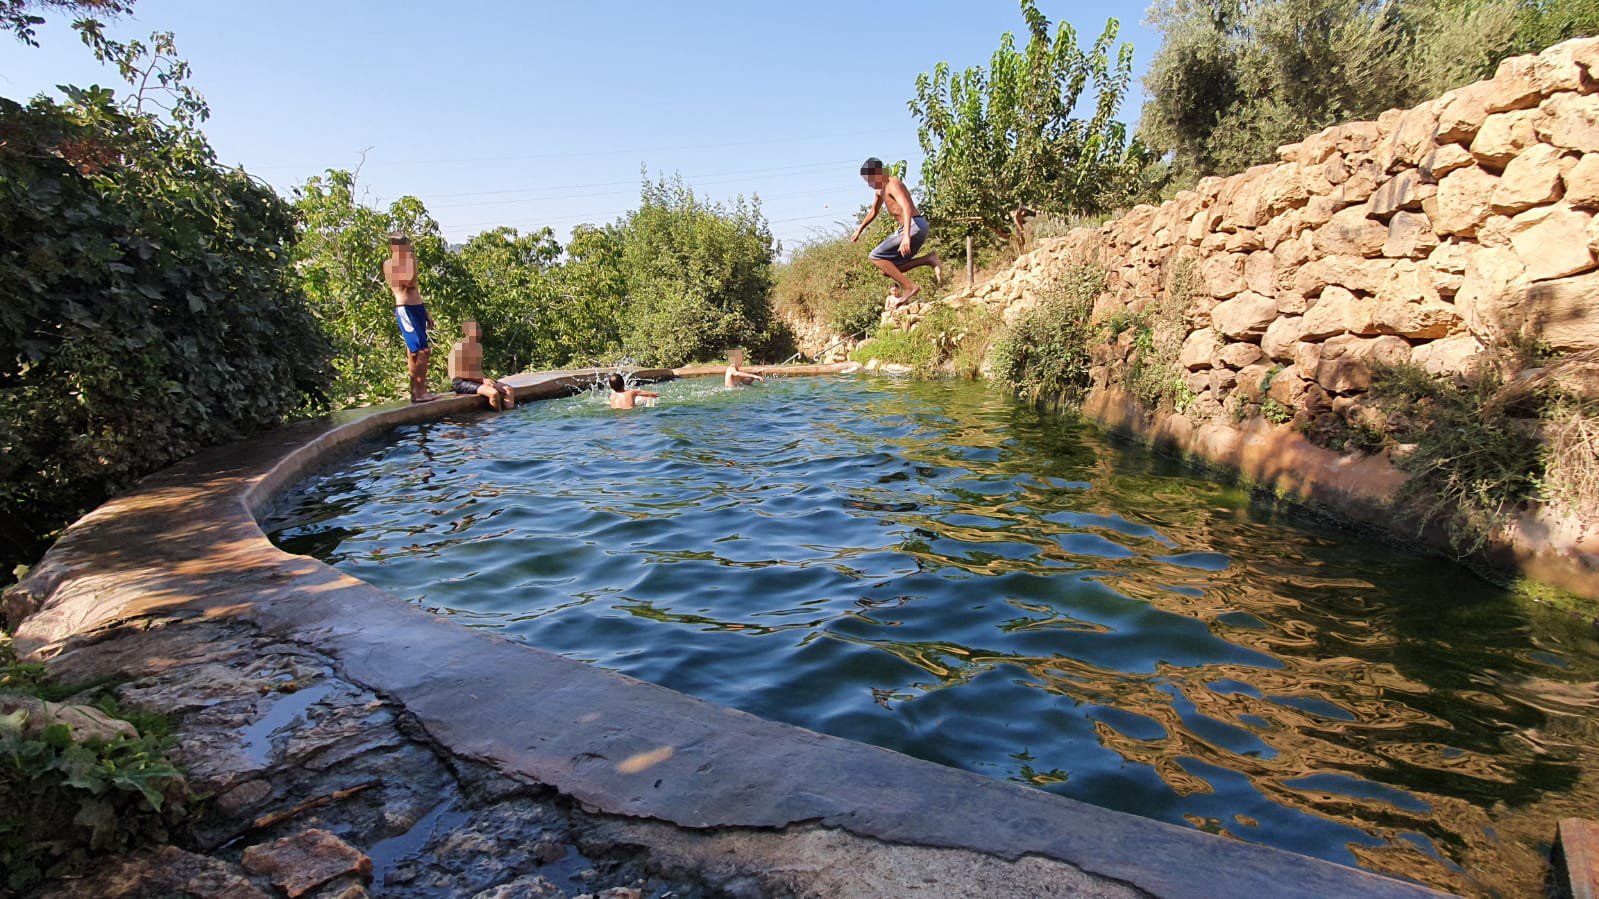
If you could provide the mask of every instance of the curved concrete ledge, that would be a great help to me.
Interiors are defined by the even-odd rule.
[[[1091,391],[1082,404],[1083,414],[1115,431],[1236,471],[1243,477],[1331,511],[1347,519],[1403,535],[1451,555],[1455,552],[1441,526],[1418,531],[1415,514],[1394,506],[1393,498],[1408,477],[1383,457],[1340,453],[1316,445],[1291,428],[1255,418],[1237,426],[1216,420],[1196,424],[1180,413],[1149,414],[1129,393],[1115,388]],[[1556,519],[1537,509],[1502,523],[1475,559],[1496,570],[1517,572],[1591,600],[1599,600],[1599,524]]]
[[[831,865],[873,869],[909,846],[959,851],[962,890],[939,890],[940,895],[981,895],[979,884],[1005,882],[1023,863],[1038,866],[1030,894],[1202,896],[1424,896],[1433,891],[1363,871],[1109,810],[734,711],[441,619],[313,559],[285,554],[270,544],[254,519],[285,489],[358,442],[393,427],[470,410],[479,399],[462,397],[288,428],[249,442],[203,453],[150,478],[75,523],[21,585],[43,604],[16,632],[18,648],[44,659],[120,635],[165,630],[184,623],[243,622],[266,637],[314,650],[341,675],[403,708],[437,746],[458,758],[486,763],[509,778],[545,784],[611,820],[637,822],[629,839],[651,848],[647,828],[693,832],[695,840],[746,839],[795,828],[861,838],[849,853],[822,854],[806,892],[842,893],[817,885]],[[522,398],[559,395],[593,382],[596,372],[554,372],[510,378]],[[123,654],[153,651],[131,642]]]

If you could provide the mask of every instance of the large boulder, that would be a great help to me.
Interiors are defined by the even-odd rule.
[[[1599,349],[1599,273],[1592,272],[1582,275],[1537,283],[1528,288],[1518,304],[1503,310],[1502,324],[1508,330],[1534,337],[1555,350],[1572,352]]]
[[[1461,334],[1427,342],[1413,348],[1411,352],[1411,362],[1433,375],[1469,375],[1475,372],[1482,359],[1485,348],[1475,336],[1468,334]]]
[[[1299,167],[1296,163],[1288,162],[1274,167],[1260,181],[1259,207],[1262,214],[1268,218],[1304,204],[1310,194],[1302,180]]]
[[[1402,209],[1420,209],[1424,200],[1436,193],[1434,185],[1424,182],[1420,170],[1412,168],[1402,171],[1383,183],[1366,202],[1365,212],[1372,217],[1385,219]]]
[[[1442,98],[1438,127],[1434,139],[1440,144],[1452,143],[1468,144],[1474,139],[1488,115],[1488,98],[1493,89],[1482,81],[1446,93]]]
[[[1537,55],[1517,56],[1503,59],[1490,83],[1493,89],[1487,98],[1486,107],[1490,113],[1511,110],[1525,109],[1538,105],[1544,96],[1560,91],[1577,91],[1583,87],[1584,72],[1569,49],[1563,52],[1547,52]]]
[[[1234,296],[1246,289],[1245,272],[1248,256],[1241,253],[1229,253],[1209,256],[1201,265],[1201,274],[1206,294],[1221,299]]]
[[[1568,171],[1563,173],[1564,200],[1571,205],[1590,209],[1599,207],[1599,153],[1584,154]]]
[[[1227,367],[1234,369],[1241,369],[1260,362],[1266,358],[1265,354],[1261,348],[1253,343],[1237,342],[1231,342],[1222,347],[1216,354],[1215,359]]]
[[[1401,338],[1387,335],[1374,338],[1365,338],[1352,335],[1341,335],[1322,343],[1312,378],[1329,393],[1345,394],[1367,390],[1371,383],[1373,367],[1378,364],[1395,365],[1410,361],[1410,345]]]
[[[1435,183],[1442,177],[1450,172],[1474,163],[1475,159],[1468,149],[1458,144],[1448,143],[1434,149],[1420,163],[1418,171],[1423,182]]]
[[[1333,285],[1325,288],[1317,302],[1304,314],[1300,329],[1300,339],[1316,341],[1348,333],[1373,336],[1379,333],[1374,317],[1376,302],[1370,298],[1358,297],[1343,287]]]
[[[1215,332],[1208,327],[1192,331],[1185,340],[1179,352],[1178,364],[1189,370],[1200,370],[1212,367],[1212,357],[1218,341]]]
[[[1403,166],[1415,166],[1435,146],[1433,137],[1439,126],[1440,110],[1444,104],[1442,100],[1431,100],[1403,112],[1400,116],[1394,129],[1380,149],[1378,155],[1378,165],[1384,172],[1391,172]]]
[[[1541,115],[1536,122],[1536,134],[1543,140],[1559,148],[1587,153],[1599,151],[1599,94],[1585,94],[1563,93],[1550,97],[1540,108]]]
[[[1395,258],[1420,258],[1428,256],[1440,243],[1426,214],[1401,210],[1394,213],[1389,223],[1381,250],[1383,256]]]
[[[1439,189],[1428,214],[1434,228],[1441,235],[1456,234],[1471,236],[1491,212],[1491,201],[1500,179],[1480,168],[1474,166],[1453,171],[1439,182]]]
[[[1498,248],[1481,248],[1469,255],[1461,288],[1455,296],[1455,304],[1472,332],[1486,343],[1493,343],[1503,338],[1506,332],[1502,325],[1506,311],[1518,303],[1525,284],[1525,266],[1510,247]]]
[[[1220,304],[1211,311],[1212,326],[1224,335],[1235,340],[1255,340],[1261,337],[1278,314],[1277,303],[1273,298],[1247,291]]]
[[[1525,109],[1489,115],[1470,145],[1470,151],[1480,164],[1493,169],[1501,169],[1523,150],[1538,142],[1539,137],[1537,125],[1541,117],[1540,110]]]
[[[1316,296],[1327,285],[1337,285],[1357,292],[1374,293],[1389,279],[1392,265],[1390,261],[1349,256],[1328,256],[1312,260],[1299,267],[1294,278],[1294,291],[1306,297]]]
[[[1532,282],[1582,273],[1595,267],[1594,255],[1588,244],[1588,227],[1592,219],[1591,214],[1566,206],[1556,206],[1529,210],[1512,219],[1509,230],[1509,241],[1516,255],[1526,268],[1526,278]]]
[[[1436,339],[1460,332],[1465,328],[1464,320],[1452,304],[1436,300],[1415,302],[1396,300],[1378,302],[1372,314],[1372,320],[1377,332],[1415,339]]]
[[[1387,237],[1388,228],[1381,222],[1368,217],[1365,206],[1352,206],[1335,213],[1329,222],[1316,231],[1314,236],[1315,248],[1325,255],[1376,256],[1380,254]]]
[[[1276,263],[1272,253],[1264,250],[1260,250],[1252,253],[1247,257],[1244,274],[1245,283],[1248,290],[1264,295],[1273,296],[1276,292]]]
[[[1293,358],[1294,346],[1304,337],[1304,320],[1302,316],[1278,316],[1269,326],[1261,341],[1260,348],[1269,358],[1279,361],[1288,361]]]
[[[1560,199],[1562,188],[1562,151],[1541,142],[1529,148],[1517,156],[1507,165],[1491,198],[1491,207],[1498,213],[1512,214]]]

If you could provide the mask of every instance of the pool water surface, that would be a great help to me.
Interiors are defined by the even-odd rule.
[[[458,621],[739,709],[1108,807],[1478,895],[1536,895],[1556,820],[1599,808],[1599,643],[1592,625],[1511,595],[1448,561],[1262,504],[1175,461],[1119,442],[1076,418],[1042,412],[977,384],[846,377],[783,380],[732,392],[709,380],[668,382],[656,408],[613,412],[599,393],[526,405],[510,413],[412,425],[302,484],[265,524],[274,541]]]

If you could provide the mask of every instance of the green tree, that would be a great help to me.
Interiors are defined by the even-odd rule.
[[[40,97],[27,106],[0,98],[0,246],[0,277],[9,292],[0,309],[0,561],[5,569],[34,557],[54,532],[113,492],[201,447],[230,441],[318,405],[320,386],[328,380],[327,346],[297,287],[288,259],[295,228],[292,211],[273,191],[240,170],[221,167],[201,134],[183,123],[130,109],[104,88],[67,88],[64,105]]]
[[[388,254],[387,233],[397,230],[410,236],[417,258],[419,285],[427,308],[439,326],[436,344],[445,344],[465,316],[471,315],[472,281],[419,199],[408,196],[396,200],[385,210],[378,209],[358,197],[358,179],[354,172],[334,169],[310,179],[295,191],[294,208],[301,226],[293,251],[294,265],[313,310],[336,345],[334,399],[338,406],[388,401],[403,394],[406,382],[404,346],[394,319],[394,299],[382,277],[381,266]],[[442,376],[443,367],[434,365],[434,376]]]
[[[1020,0],[1028,30],[1028,45],[1018,52],[1013,34],[1005,33],[986,70],[975,66],[956,76],[945,62],[917,78],[917,96],[908,105],[919,122],[919,139],[924,153],[923,188],[930,213],[967,235],[990,234],[1022,250],[1027,219],[1042,213],[1063,217],[1112,209],[1136,193],[1149,159],[1138,141],[1129,141],[1125,125],[1115,119],[1131,79],[1132,47],[1122,43],[1111,56],[1119,24],[1112,18],[1089,50],[1079,48],[1075,30],[1063,21],[1051,35],[1049,22],[1031,0]],[[1083,119],[1073,115],[1090,83],[1095,97],[1092,116]]]
[[[74,24],[80,27],[89,23],[97,23],[93,15],[118,16],[132,12],[133,0],[0,0],[0,28],[11,32],[19,41],[34,46],[38,46],[35,29],[46,21],[39,13],[46,10],[60,10],[82,15],[90,14],[77,20]]]
[[[503,375],[528,370],[595,364],[616,354],[618,311],[604,293],[568,290],[560,275],[561,247],[548,227],[522,236],[513,228],[500,228],[474,235],[460,250],[460,261],[472,282],[472,312],[485,329],[485,365]],[[582,235],[574,235],[574,247]]]
[[[678,176],[642,185],[640,207],[618,223],[622,264],[628,291],[625,320],[621,324],[624,350],[634,359],[649,364],[675,365],[720,356],[728,345],[745,345],[758,354],[774,347],[778,337],[769,302],[775,244],[757,200],[737,199],[730,207],[701,200]]]

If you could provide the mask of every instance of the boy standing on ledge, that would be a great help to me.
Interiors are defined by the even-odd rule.
[[[485,377],[482,368],[483,349],[480,342],[481,328],[476,320],[470,319],[463,324],[463,339],[454,343],[447,362],[453,392],[462,395],[481,395],[487,397],[492,408],[499,412],[515,407],[515,392],[507,385],[494,379]]]
[[[914,256],[926,241],[929,231],[927,220],[919,214],[911,197],[902,180],[888,173],[880,159],[873,157],[867,159],[860,169],[861,176],[874,191],[874,200],[866,217],[851,236],[852,243],[857,241],[885,205],[891,217],[901,224],[899,228],[869,253],[869,260],[897,285],[897,294],[891,289],[890,309],[909,302],[922,289],[906,277],[905,272],[918,267],[933,266],[935,283],[942,283],[941,259],[936,253]]]
[[[391,256],[382,265],[383,275],[395,299],[395,313],[407,351],[407,363],[412,403],[428,402],[440,397],[427,391],[427,373],[430,351],[427,329],[434,325],[423,304],[417,284],[417,271],[415,255],[407,235],[396,232],[389,235],[388,240]]]

